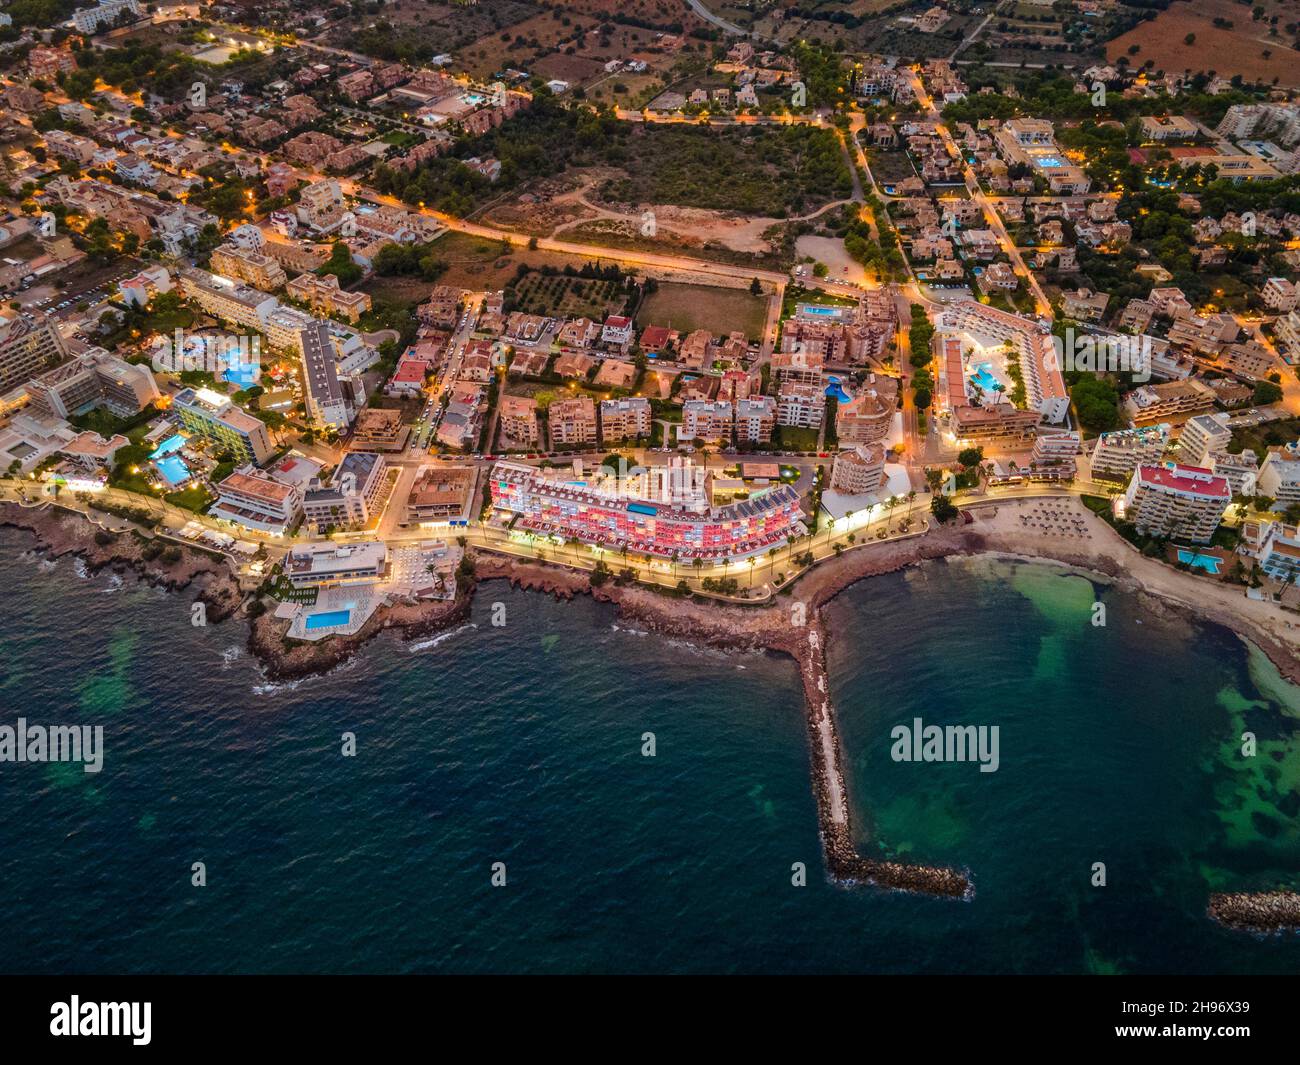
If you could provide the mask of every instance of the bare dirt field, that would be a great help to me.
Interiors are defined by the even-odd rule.
[[[1254,22],[1250,9],[1229,0],[1196,0],[1195,4],[1180,0],[1151,20],[1107,44],[1107,58],[1112,61],[1126,55],[1134,66],[1154,59],[1157,68],[1170,73],[1212,71],[1225,78],[1240,74],[1245,80],[1292,86],[1300,85],[1300,53],[1291,48],[1284,26],[1300,20],[1300,4],[1296,1],[1263,3],[1265,18]],[[1269,18],[1278,14],[1277,38],[1269,38]],[[1215,27],[1214,18],[1232,20],[1232,29]],[[1135,55],[1128,56],[1129,47],[1135,44],[1141,48]],[[1189,34],[1194,35],[1192,44],[1185,42]]]
[[[717,334],[739,331],[755,341],[761,337],[766,320],[768,300],[766,296],[755,296],[743,289],[728,289],[699,285],[684,285],[661,281],[656,291],[645,298],[637,315],[638,326],[659,325],[677,329],[684,334],[696,329],[707,329]]]

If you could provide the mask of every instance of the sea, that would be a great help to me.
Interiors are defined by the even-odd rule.
[[[36,553],[25,533],[0,529],[5,588],[0,620],[0,723],[102,725],[105,749],[100,773],[72,764],[0,763],[0,909],[6,924],[0,972],[31,973],[1277,973],[1300,970],[1300,936],[1230,933],[1204,916],[1209,892],[1300,884],[1300,696],[1260,653],[1225,629],[1149,612],[1137,598],[1051,566],[980,559],[938,561],[857,584],[828,606],[831,681],[860,846],[867,853],[969,868],[976,892],[960,902],[830,884],[821,857],[799,680],[792,660],[762,653],[729,654],[647,633],[586,598],[568,602],[485,583],[463,626],[410,642],[385,634],[334,673],[291,683],[268,682],[247,652],[241,622],[192,626],[188,596]],[[896,762],[890,731],[916,722],[998,727],[998,771],[983,774],[975,762]]]

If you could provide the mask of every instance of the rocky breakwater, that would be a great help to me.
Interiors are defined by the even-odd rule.
[[[1274,932],[1288,930],[1300,930],[1300,893],[1288,891],[1257,893],[1217,893],[1210,896],[1207,912],[1209,917],[1226,927],[1242,931],[1263,932]]]
[[[830,695],[826,659],[827,633],[819,615],[815,615],[803,629],[796,653],[805,694],[806,717],[819,822],[828,868],[834,879],[845,884],[868,884],[883,888],[949,898],[970,898],[974,890],[969,874],[943,867],[899,863],[861,856],[855,843],[849,801],[843,773],[839,735]]]

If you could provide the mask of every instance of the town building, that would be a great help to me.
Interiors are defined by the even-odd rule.
[[[250,529],[284,536],[293,529],[301,512],[302,491],[300,487],[275,480],[265,473],[251,466],[244,466],[228,476],[216,486],[218,498],[208,513],[211,517],[230,521]]]
[[[832,490],[849,495],[862,495],[876,492],[884,482],[885,449],[882,443],[860,444],[837,453],[833,462],[830,486]]]
[[[648,437],[651,432],[652,413],[649,400],[642,397],[602,400],[599,408],[601,441],[605,444],[641,437]]]
[[[1141,534],[1170,537],[1195,543],[1209,543],[1231,499],[1231,491],[1226,480],[1203,468],[1164,463],[1140,465],[1134,472],[1123,498],[1123,515]]]
[[[28,315],[3,307],[0,311],[0,395],[34,378],[67,355],[67,350],[62,338],[51,321],[42,317]]]
[[[302,504],[305,524],[321,534],[331,529],[360,529],[365,527],[382,503],[385,483],[386,462],[379,453],[358,451],[346,453],[328,484],[316,481],[305,490]]]
[[[236,406],[227,396],[207,389],[185,388],[173,398],[171,410],[183,429],[212,442],[219,447],[230,451],[239,462],[261,465],[273,455],[273,449],[265,424]]]
[[[734,416],[733,404],[725,401],[689,400],[683,403],[683,419],[678,438],[687,441],[699,439],[708,442],[729,442],[731,438]]]
[[[554,401],[548,408],[548,427],[551,446],[596,444],[597,440],[597,421],[595,405],[589,396]]]

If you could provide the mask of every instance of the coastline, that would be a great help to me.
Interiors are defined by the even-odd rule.
[[[1069,542],[1018,535],[1011,522],[1032,499],[980,506],[970,526],[934,526],[922,536],[857,546],[801,575],[791,590],[760,605],[739,606],[692,598],[679,598],[639,585],[591,584],[589,574],[546,563],[475,551],[475,576],[461,579],[455,600],[381,605],[358,633],[314,643],[284,640],[285,626],[269,611],[252,615],[230,567],[201,551],[178,545],[179,560],[146,559],[141,551],[148,538],[133,531],[119,532],[112,543],[101,544],[86,532],[93,525],[80,513],[53,506],[39,509],[0,505],[0,525],[28,530],[51,558],[80,555],[93,572],[111,566],[180,592],[196,585],[215,622],[242,614],[249,624],[248,647],[270,681],[292,680],[327,672],[349,660],[382,631],[410,641],[465,621],[479,585],[501,579],[518,588],[570,599],[581,593],[617,607],[619,617],[660,635],[691,640],[723,651],[764,651],[791,656],[799,668],[804,693],[813,786],[827,870],[833,880],[848,887],[863,884],[943,898],[969,899],[975,891],[970,871],[878,860],[858,852],[824,655],[831,638],[821,608],[858,581],[940,558],[987,556],[1067,567],[1136,595],[1153,611],[1221,624],[1257,645],[1289,681],[1300,684],[1300,628],[1272,605],[1246,598],[1240,586],[1217,585],[1143,557],[1079,502],[1065,499],[1092,525],[1087,534]],[[1211,896],[1207,915],[1228,928],[1256,931],[1300,926],[1300,895],[1280,892]]]

